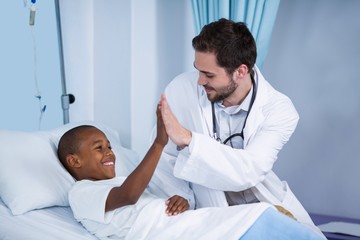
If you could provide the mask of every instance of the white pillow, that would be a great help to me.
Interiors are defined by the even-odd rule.
[[[105,133],[111,144],[116,155],[116,167],[117,175],[128,175],[138,162],[138,157],[134,152],[122,147],[117,132],[94,122],[86,121],[87,122],[71,123],[55,129],[46,131],[26,132],[16,131],[0,130],[0,197],[14,215],[19,215],[32,210],[37,209],[54,206],[68,206],[68,192],[74,182],[74,180],[68,172],[62,166],[57,157],[57,145],[60,138],[67,130],[79,125],[92,125],[97,127]]]

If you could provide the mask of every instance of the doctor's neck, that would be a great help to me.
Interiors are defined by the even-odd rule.
[[[239,105],[242,103],[249,93],[251,89],[252,85],[251,79],[249,83],[249,81],[245,81],[238,85],[234,91],[228,96],[227,97],[222,99],[222,103],[225,107],[236,106],[234,105]]]

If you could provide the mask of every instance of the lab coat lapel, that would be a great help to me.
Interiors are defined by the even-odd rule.
[[[245,147],[255,134],[260,123],[264,121],[264,116],[262,110],[263,105],[267,102],[268,96],[266,89],[265,79],[257,68],[255,68],[256,73],[255,78],[255,79],[257,83],[257,91],[254,103],[248,117],[245,128],[244,129],[244,145]]]
[[[199,100],[200,114],[202,115],[203,123],[203,133],[205,134],[209,134],[210,137],[212,137],[213,133],[212,128],[213,124],[212,117],[212,113],[211,104],[207,97],[206,93],[203,87],[199,86],[198,87],[198,96]]]

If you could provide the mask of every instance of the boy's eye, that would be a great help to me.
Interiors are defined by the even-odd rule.
[[[111,151],[112,147],[112,146],[108,146],[108,147]]]

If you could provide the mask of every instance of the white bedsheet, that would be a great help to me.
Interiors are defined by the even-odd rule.
[[[69,207],[54,207],[31,211],[25,214],[17,216],[13,216],[8,208],[4,204],[0,198],[0,240],[13,240],[17,239],[36,240],[42,239],[51,240],[55,239],[78,240],[95,240],[97,238],[89,233],[83,226],[74,219],[72,211]]]

